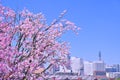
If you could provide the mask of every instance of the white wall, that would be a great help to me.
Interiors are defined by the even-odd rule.
[[[81,72],[81,69],[83,68],[84,64],[83,63],[83,59],[75,57],[71,57],[70,62],[71,60],[71,66],[72,72],[80,74],[81,73],[83,74],[83,72]]]
[[[105,71],[105,63],[102,61],[95,61],[97,62],[93,62],[93,71]]]
[[[88,61],[84,61],[84,74],[87,75],[93,75],[93,63]]]

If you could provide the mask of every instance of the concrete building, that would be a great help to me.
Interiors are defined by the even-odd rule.
[[[97,61],[93,62],[93,71],[105,71],[105,65],[104,61]]]
[[[117,72],[117,69],[113,66],[106,66],[105,69],[106,72]]]
[[[110,66],[106,66],[106,76],[109,78],[120,78],[120,65],[118,64],[117,64]]]
[[[97,78],[99,80],[104,79],[102,80],[106,80],[107,79],[106,74],[105,67],[105,63],[102,61],[101,60],[93,62],[93,77],[94,75],[96,79]]]
[[[71,60],[71,71],[74,73],[78,73],[78,75],[83,75],[84,73],[84,68],[83,59],[75,57],[71,57],[70,62]]]
[[[120,64],[114,64],[113,66],[116,70],[116,72],[120,72]]]
[[[106,75],[108,78],[120,78],[120,72],[107,72]]]
[[[93,75],[93,63],[88,61],[84,61],[84,75]]]

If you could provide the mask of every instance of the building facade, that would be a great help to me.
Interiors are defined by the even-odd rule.
[[[75,57],[71,57],[70,62],[71,60],[71,71],[75,73],[78,73],[78,75],[83,75],[84,73],[84,68],[83,59]]]
[[[93,71],[105,71],[105,63],[102,61],[97,61],[93,62]]]
[[[84,75],[93,75],[93,63],[88,61],[84,61]]]

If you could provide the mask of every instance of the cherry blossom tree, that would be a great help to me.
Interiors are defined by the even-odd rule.
[[[66,11],[62,12],[58,19],[56,19],[49,25],[47,25],[46,20],[43,15],[42,13],[35,14],[25,9],[22,11],[18,13],[15,13],[14,10],[11,9],[0,5],[0,79],[4,79],[27,80],[36,80],[40,78],[45,78],[45,76],[46,72],[50,70],[54,65],[66,65],[67,63],[67,56],[69,53],[69,46],[66,42],[60,41],[60,38],[65,31],[72,30],[76,32],[78,29],[75,25],[75,24],[67,20],[63,19],[62,18]]]

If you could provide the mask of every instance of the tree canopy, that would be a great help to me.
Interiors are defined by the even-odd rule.
[[[69,53],[69,46],[66,42],[60,41],[59,40],[59,39],[65,31],[72,30],[76,32],[78,29],[75,24],[65,19],[62,19],[62,18],[65,13],[65,11],[62,13],[61,14],[58,19],[56,19],[49,25],[48,26],[45,17],[40,13],[35,14],[31,12],[26,9],[18,13],[17,13],[13,10],[7,7],[0,5],[0,78],[3,79],[17,79],[21,80],[22,79],[35,80],[40,78],[40,77],[44,78],[45,77],[45,73],[51,69],[55,65],[67,65],[68,63],[67,56]]]

